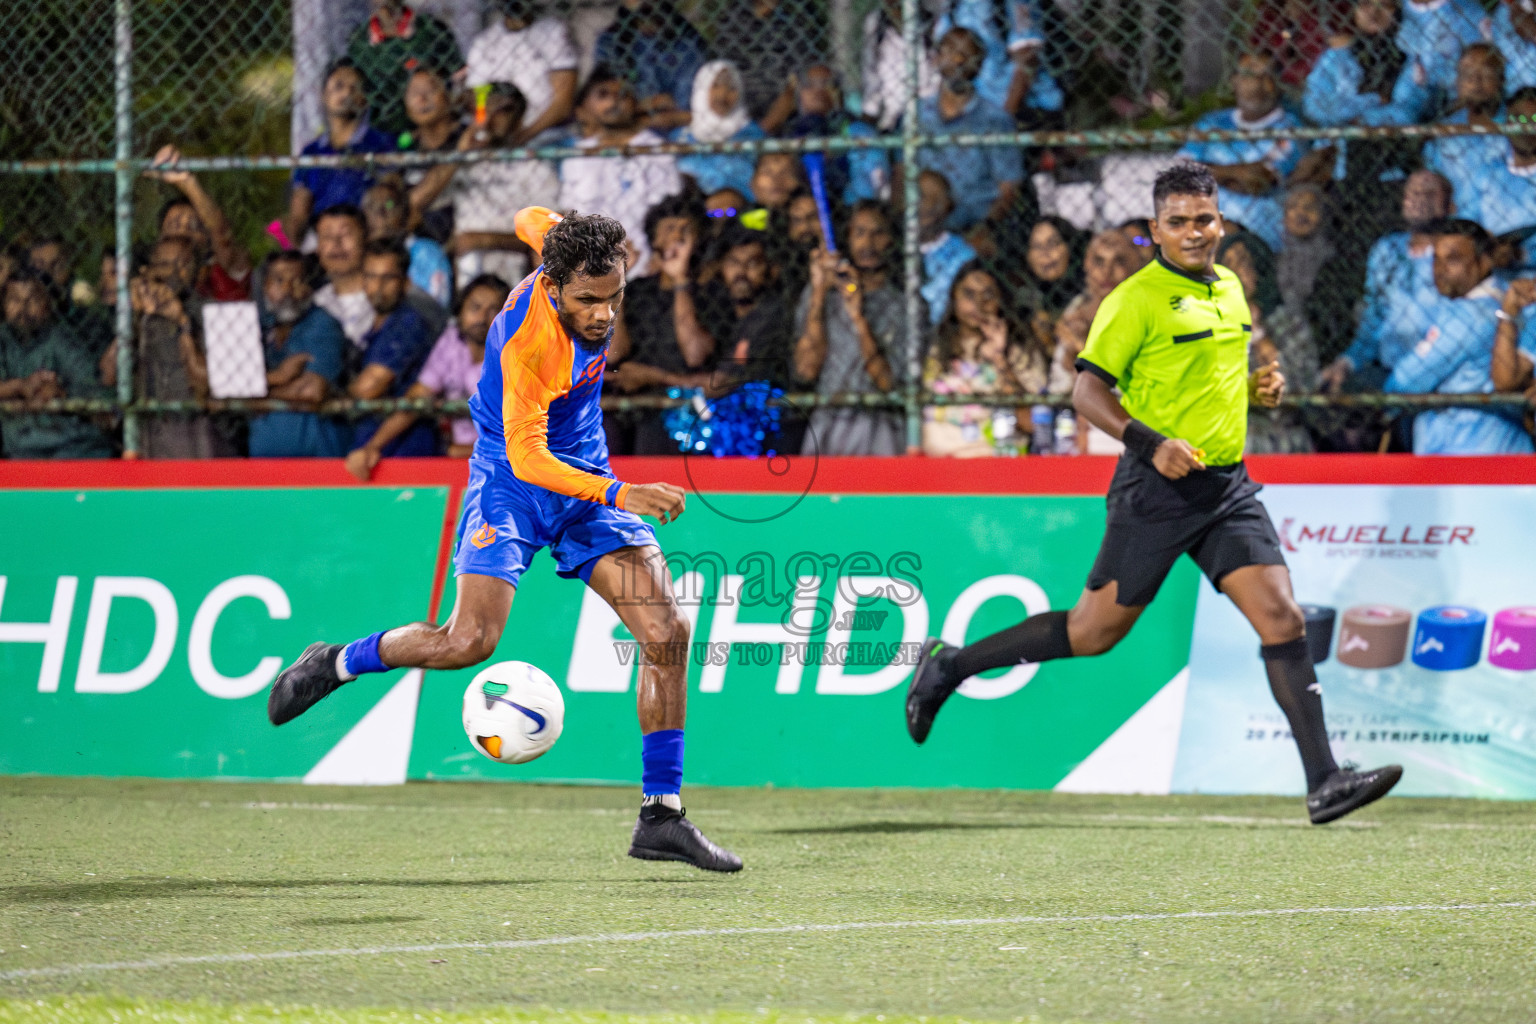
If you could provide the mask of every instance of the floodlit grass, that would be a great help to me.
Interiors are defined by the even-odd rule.
[[[729,1024],[933,1019],[1079,1021],[1514,1021],[1536,1016],[1536,805],[1394,799],[1326,829],[1305,825],[1299,800],[1196,797],[1142,798],[982,792],[689,790],[690,816],[748,862],[734,878],[625,858],[636,794],[619,789],[453,784],[367,789],[99,780],[0,779],[0,1022],[355,1023],[381,1021]]]
[[[969,1024],[965,1018],[880,1015],[818,1015],[772,1012],[645,1015],[614,1014],[597,1011],[531,1011],[485,1010],[460,1012],[245,1005],[223,1006],[209,1004],[94,997],[53,997],[34,1001],[0,1001],[0,1024],[223,1024]],[[1039,1017],[1022,1018],[1033,1022]]]

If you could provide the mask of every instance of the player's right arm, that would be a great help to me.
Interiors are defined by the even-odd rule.
[[[502,356],[504,391],[503,422],[508,460],[515,475],[522,481],[562,494],[658,518],[664,524],[681,515],[685,505],[684,491],[670,484],[629,484],[580,470],[554,457],[548,446],[548,418],[551,402],[567,392],[571,364],[551,338],[542,334],[530,325],[517,330],[504,346]]]
[[[551,402],[567,392],[572,363],[554,335],[544,333],[526,323],[515,326],[503,346],[501,359],[504,392],[503,425],[509,462],[517,478],[555,492],[658,518],[663,524],[672,521],[684,512],[685,493],[671,484],[630,484],[578,470],[554,457],[548,447],[548,415]],[[544,235],[563,218],[557,213],[541,206],[521,209],[514,218],[516,233],[541,259]],[[499,317],[491,330],[508,330],[507,321]]]
[[[1078,414],[1100,429],[1127,444],[1127,448],[1134,450],[1132,439],[1126,439],[1126,432],[1136,421],[1125,410],[1108,383],[1094,372],[1080,372],[1074,387],[1073,402]],[[1150,464],[1168,479],[1181,479],[1193,471],[1206,468],[1196,449],[1181,438],[1153,438],[1156,447],[1151,448]],[[1146,458],[1145,450],[1135,453]],[[1144,424],[1141,429],[1151,431]]]
[[[1073,404],[1078,414],[1106,433],[1124,443],[1129,451],[1153,465],[1163,476],[1176,480],[1205,467],[1198,450],[1182,439],[1168,438],[1130,416],[1112,389],[1126,375],[1151,326],[1140,304],[1146,297],[1121,286],[1103,300],[1091,326],[1089,336],[1076,365],[1079,372],[1073,393]]]

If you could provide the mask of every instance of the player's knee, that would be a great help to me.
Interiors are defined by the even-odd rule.
[[[471,667],[487,660],[493,655],[499,641],[499,632],[482,625],[457,625],[447,632],[444,656],[446,667],[454,669]]]
[[[1124,636],[1124,632],[1116,628],[1101,626],[1093,626],[1071,633],[1072,652],[1076,656],[1094,656],[1106,653],[1113,649]]]
[[[658,614],[650,616],[640,625],[638,638],[641,643],[663,645],[686,645],[690,638],[690,627],[688,621],[679,614],[674,605]]]
[[[1275,601],[1263,610],[1261,620],[1256,625],[1263,641],[1268,644],[1286,643],[1301,638],[1305,633],[1305,617],[1298,604],[1293,600],[1281,598]]]
[[[1094,656],[1106,653],[1113,649],[1129,630],[1117,623],[1095,622],[1089,621],[1086,616],[1069,614],[1068,623],[1068,632],[1073,656]]]

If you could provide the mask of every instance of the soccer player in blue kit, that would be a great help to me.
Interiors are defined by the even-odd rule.
[[[707,870],[737,872],[743,861],[707,839],[685,815],[681,800],[689,626],[677,609],[669,571],[645,515],[667,524],[685,511],[685,492],[671,484],[628,484],[615,479],[610,468],[599,400],[607,350],[621,308],[626,282],[625,230],[618,221],[600,215],[567,217],[534,206],[517,213],[516,232],[543,260],[543,266],[514,289],[488,333],[483,374],[470,408],[479,433],[455,549],[456,604],[446,624],[413,623],[345,644],[314,643],[274,681],[267,710],[274,726],[288,722],[345,683],[367,673],[406,667],[451,670],[472,666],[491,658],[502,635],[520,577],[538,549],[550,547],[560,576],[580,579],[608,602],[641,645],[637,708],[642,735],[643,800],[628,855],[642,859],[682,861]]]

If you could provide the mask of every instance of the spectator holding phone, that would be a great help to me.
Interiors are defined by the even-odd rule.
[[[889,208],[877,201],[863,201],[853,206],[847,226],[847,256],[824,248],[813,255],[809,283],[798,304],[792,370],[797,381],[814,386],[818,394],[890,392],[906,380],[921,339],[907,325],[906,301],[893,270],[897,235]],[[813,413],[804,452],[832,455],[900,455],[906,451],[905,426],[900,411],[825,407]],[[926,323],[925,307],[919,320]]]

